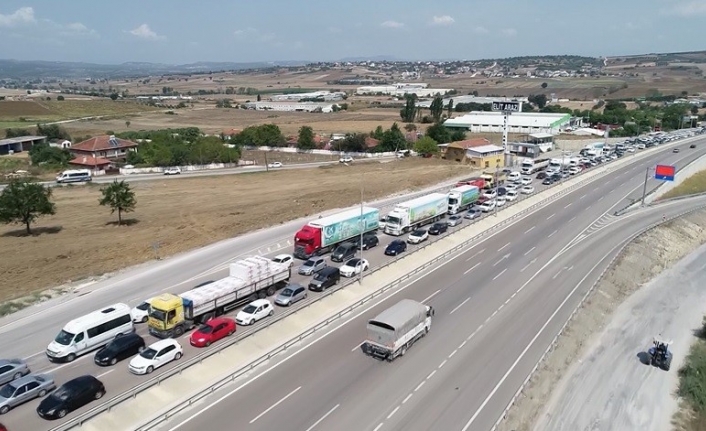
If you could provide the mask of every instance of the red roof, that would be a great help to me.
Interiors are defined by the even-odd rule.
[[[379,143],[380,141],[374,138],[370,137],[366,137],[365,140],[365,144],[367,148],[372,148],[376,147]]]
[[[71,146],[70,150],[88,151],[92,152],[108,150],[118,148],[133,148],[138,146],[137,143],[119,138],[109,135],[103,135],[94,137]]]
[[[449,147],[467,149],[480,146],[489,145],[490,141],[484,138],[474,138],[460,141],[456,141],[449,144]]]
[[[111,161],[104,158],[99,157],[87,156],[78,156],[69,162],[69,164],[76,165],[84,166],[97,167],[108,165],[112,163]]]

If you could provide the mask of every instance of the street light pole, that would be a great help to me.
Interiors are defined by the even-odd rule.
[[[651,169],[654,169],[651,167],[647,167],[646,170],[644,182],[643,187],[643,191],[641,201],[641,206],[645,205],[646,192],[647,182],[649,177],[649,173]]]
[[[361,269],[359,275],[359,283],[362,284],[363,280],[364,267],[363,266],[363,252],[364,244],[363,240],[365,227],[364,212],[364,204],[363,200],[364,190],[364,177],[361,172],[360,187],[360,222],[361,226],[360,233],[360,249]]]

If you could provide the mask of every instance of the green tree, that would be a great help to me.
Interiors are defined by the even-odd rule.
[[[370,134],[374,139],[381,140],[383,136],[384,132],[384,130],[382,126],[380,125],[378,125],[374,131]]]
[[[130,120],[126,120],[125,123],[126,127],[128,127],[129,128],[131,123]]]
[[[51,201],[52,189],[41,184],[26,180],[21,179],[11,181],[7,187],[0,194],[0,222],[22,224],[25,226],[27,235],[31,234],[31,224],[39,217],[45,215],[52,215],[56,213],[55,204]]]
[[[407,142],[403,133],[400,129],[397,123],[393,123],[390,129],[386,130],[383,134],[383,136],[378,146],[380,151],[396,151],[407,148]]]
[[[66,98],[62,95],[58,95],[57,97],[57,101],[64,101],[65,99]]]
[[[549,85],[545,82],[544,81],[541,85],[541,88],[546,89],[548,86]]]
[[[414,121],[415,116],[417,112],[416,105],[416,94],[405,94],[405,104],[404,108],[400,111],[400,115],[403,121],[409,123]]]
[[[435,96],[430,105],[430,112],[433,119],[436,124],[440,122],[444,107],[443,104],[443,100],[440,95]]]
[[[261,101],[261,96],[259,93],[257,96],[257,99],[256,99],[258,102]]]
[[[692,107],[690,109],[691,114],[693,115],[697,115],[699,110],[698,106],[694,105],[692,105]]]
[[[5,130],[5,137],[8,138],[12,138],[16,137],[32,135],[32,134],[29,130],[25,129],[15,128],[8,128],[6,129]]]
[[[466,133],[464,130],[456,128],[457,129],[452,129],[450,132],[450,142],[452,142],[461,141],[466,139]]]
[[[39,135],[46,136],[48,140],[71,140],[71,137],[68,132],[57,124],[37,124],[37,134]]]
[[[119,181],[116,179],[114,182],[100,189],[102,196],[99,200],[99,204],[102,206],[110,206],[112,215],[116,210],[118,213],[118,225],[122,225],[122,213],[134,211],[136,204],[136,200],[134,191],[132,191],[129,184],[123,180]]]
[[[34,166],[45,164],[61,166],[66,165],[72,158],[71,154],[67,149],[52,147],[46,143],[42,143],[33,146],[29,151],[30,160]]]
[[[114,101],[118,99],[119,95],[120,94],[113,92],[115,93],[111,93],[110,96],[111,100],[113,100]]]
[[[542,109],[547,103],[547,96],[543,94],[539,94],[537,95],[529,95],[528,97],[528,101],[533,104],[537,106],[538,109]]]
[[[356,133],[354,134],[347,134],[344,139],[336,142],[335,147],[338,151],[349,152],[364,152],[366,148],[366,134]]]
[[[312,127],[308,126],[301,126],[298,133],[297,148],[301,150],[310,150],[316,147],[314,139],[314,133]]]
[[[450,118],[451,118],[454,106],[454,102],[453,99],[450,99],[448,104],[447,107],[447,117]]]
[[[428,136],[424,136],[418,140],[414,144],[414,150],[418,153],[423,155],[432,154],[436,154],[439,150],[437,142],[433,139]]]
[[[426,135],[438,143],[451,143],[450,133],[449,129],[442,124],[435,124],[427,128]]]

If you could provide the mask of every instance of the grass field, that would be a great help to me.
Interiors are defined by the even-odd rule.
[[[6,250],[0,262],[0,301],[19,297],[70,281],[114,271],[155,258],[153,244],[159,242],[159,254],[163,257],[202,246],[256,229],[270,226],[325,210],[353,205],[359,201],[359,175],[366,177],[365,189],[365,200],[371,200],[405,190],[412,190],[469,172],[468,167],[435,159],[412,158],[384,163],[365,163],[349,167],[336,165],[319,168],[198,178],[166,181],[162,180],[134,183],[137,200],[136,212],[124,215],[132,225],[115,227],[116,217],[107,209],[98,205],[99,186],[74,186],[54,189],[54,198],[57,208],[56,216],[39,219],[34,236],[24,237],[22,226],[3,226],[0,232],[0,249]]]
[[[118,117],[145,112],[159,110],[157,108],[142,104],[122,101],[102,100],[70,100],[58,101],[54,100],[48,101],[0,101],[0,125],[8,125],[4,127],[31,127],[38,122],[51,122],[95,116]]]
[[[682,196],[706,192],[706,171],[702,171],[693,175],[660,197],[660,200]]]

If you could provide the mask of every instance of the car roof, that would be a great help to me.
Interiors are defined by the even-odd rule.
[[[292,258],[292,256],[288,254],[279,254],[275,256],[274,259]]]
[[[178,344],[177,340],[171,339],[165,339],[154,342],[148,347],[151,348],[155,350],[158,350],[168,346]]]
[[[11,383],[13,387],[18,387],[28,383],[36,381],[37,374],[30,374],[17,379],[16,379],[8,383]]]
[[[355,257],[357,258],[352,258],[347,261],[346,264],[346,265],[350,263],[352,263],[354,264],[361,260],[362,260],[362,259]]]
[[[251,302],[249,305],[258,306],[269,304],[269,301],[266,299],[258,299],[256,300]]]
[[[26,364],[26,362],[20,359],[0,359],[0,366],[9,365],[7,364],[20,366]]]

